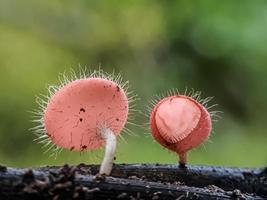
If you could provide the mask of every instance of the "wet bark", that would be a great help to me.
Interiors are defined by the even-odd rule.
[[[161,199],[267,199],[267,168],[251,169],[212,167],[188,166],[187,168],[181,168],[177,165],[155,165],[151,164],[121,165],[114,165],[111,176],[108,177],[97,175],[100,166],[94,165],[85,165],[83,164],[71,167],[66,165],[62,167],[44,167],[32,169],[19,169],[0,167],[0,199],[65,199]]]

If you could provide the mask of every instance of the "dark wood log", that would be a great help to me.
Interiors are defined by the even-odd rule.
[[[210,170],[211,167],[189,167],[186,169],[181,169],[176,165],[114,165],[112,176],[107,177],[96,175],[99,167],[94,165],[88,166],[82,164],[73,168],[68,166],[60,167],[45,167],[33,169],[17,169],[0,167],[0,199],[56,199],[136,199],[265,199],[266,183],[266,170],[260,169],[248,169],[214,168],[217,170]],[[240,176],[243,172],[251,174],[248,176],[243,176],[244,179],[256,176],[260,179],[258,182],[263,189],[263,193],[258,195],[245,191],[241,192],[238,188],[233,188],[228,191],[209,183],[216,183],[222,178],[227,180],[226,175],[227,173],[231,184],[237,178],[236,182],[239,182]],[[244,189],[249,187],[249,182],[246,184],[236,184]],[[189,186],[199,184],[199,187]],[[187,181],[191,185],[186,185]],[[260,191],[256,189],[250,191]],[[222,182],[218,183],[223,186]],[[209,181],[210,178],[214,180]]]
[[[179,182],[184,184],[188,186],[203,187],[211,185],[214,185],[223,189],[224,190],[233,190],[238,189],[243,192],[248,193],[254,193],[260,195],[267,196],[267,168],[255,168],[251,169],[247,168],[230,168],[220,167],[198,166],[187,166],[186,168],[182,168],[177,165],[144,164],[118,164],[113,166],[112,175],[113,177],[122,178],[135,177],[144,179],[148,181],[155,182],[159,181],[163,182],[172,183]],[[82,164],[78,166],[78,169],[88,171],[89,169],[92,174],[96,174],[99,170],[99,165],[86,165]],[[43,171],[47,168],[42,168]]]
[[[263,195],[267,196],[267,168],[257,168],[252,169],[246,168],[227,168],[223,167],[203,166],[188,166],[185,168],[180,168],[179,165],[141,164],[134,164],[130,165],[114,165],[112,172],[112,176],[122,178],[126,178],[130,176],[136,176],[140,178],[144,178],[147,180],[152,181],[171,182],[169,183],[178,182],[182,182],[188,186],[203,187],[211,185],[214,185],[221,188],[225,190],[231,190],[238,189],[244,192],[251,193],[255,193],[259,195]],[[98,166],[83,166],[86,167],[90,167],[92,173],[97,173],[98,169]]]

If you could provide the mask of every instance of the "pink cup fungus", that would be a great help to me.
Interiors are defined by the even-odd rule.
[[[91,75],[87,76],[84,72],[79,79],[74,73],[70,81],[64,76],[64,80],[59,88],[51,86],[49,90],[50,96],[47,101],[38,99],[41,106],[41,112],[37,113],[40,119],[34,120],[42,123],[34,129],[38,136],[37,140],[40,140],[40,143],[44,143],[48,150],[55,148],[55,152],[61,149],[67,149],[73,151],[90,151],[105,147],[105,155],[100,168],[100,174],[104,174],[109,175],[111,171],[115,154],[117,142],[117,138],[127,123],[129,108],[129,104],[135,96],[131,97],[127,96],[128,83],[122,84],[120,76],[109,75],[101,71],[94,71]]]
[[[180,95],[173,91],[167,97],[161,98],[157,101],[152,104],[154,104],[151,110],[150,119],[150,123],[151,133],[154,138],[159,144],[168,149],[175,152],[179,155],[180,160],[179,162],[181,166],[185,166],[187,162],[187,152],[194,148],[195,148],[202,144],[209,136],[212,129],[212,117],[217,117],[218,111],[214,111],[210,112],[208,110],[216,105],[214,105],[206,108],[207,104],[212,98],[207,98],[200,101],[200,92],[193,93],[193,90],[189,96],[185,95]]]

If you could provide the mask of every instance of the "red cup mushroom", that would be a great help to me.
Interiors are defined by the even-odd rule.
[[[93,72],[90,76],[86,76],[84,72],[79,79],[75,74],[71,81],[65,78],[60,88],[50,87],[50,96],[47,102],[41,101],[41,112],[39,112],[40,120],[36,120],[42,123],[34,129],[40,141],[50,148],[61,149],[67,149],[73,151],[90,151],[105,147],[105,155],[100,168],[100,174],[104,174],[109,175],[111,171],[115,154],[117,142],[117,137],[124,128],[128,118],[129,103],[133,99],[127,96],[127,83],[122,85],[120,76],[115,77],[107,74],[101,70]]]
[[[206,140],[207,140],[211,132],[212,128],[212,116],[217,116],[218,111],[214,111],[210,112],[207,110],[210,108],[206,108],[207,104],[212,98],[207,98],[200,101],[200,92],[193,93],[192,91],[190,95],[181,95],[171,92],[168,97],[161,98],[157,101],[154,104],[150,114],[150,123],[151,133],[154,138],[159,144],[168,149],[177,153],[179,157],[179,162],[181,166],[185,166],[187,162],[187,152],[194,148],[198,147],[200,145]]]

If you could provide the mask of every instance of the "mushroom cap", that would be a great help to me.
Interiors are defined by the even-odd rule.
[[[210,114],[205,107],[190,97],[182,95],[178,95],[176,96],[170,96],[163,99],[155,106],[151,113],[150,120],[151,131],[152,135],[158,143],[167,148],[180,154],[184,153],[200,145],[209,137],[212,127]]]
[[[50,100],[44,113],[44,126],[47,134],[50,138],[57,146],[71,150],[79,151],[94,150],[104,146],[105,142],[101,136],[101,130],[104,128],[108,128],[112,130],[115,135],[119,135],[127,122],[128,112],[128,101],[127,96],[121,87],[113,81],[101,78],[90,78],[86,79],[82,79],[76,80],[65,85],[54,94]]]

